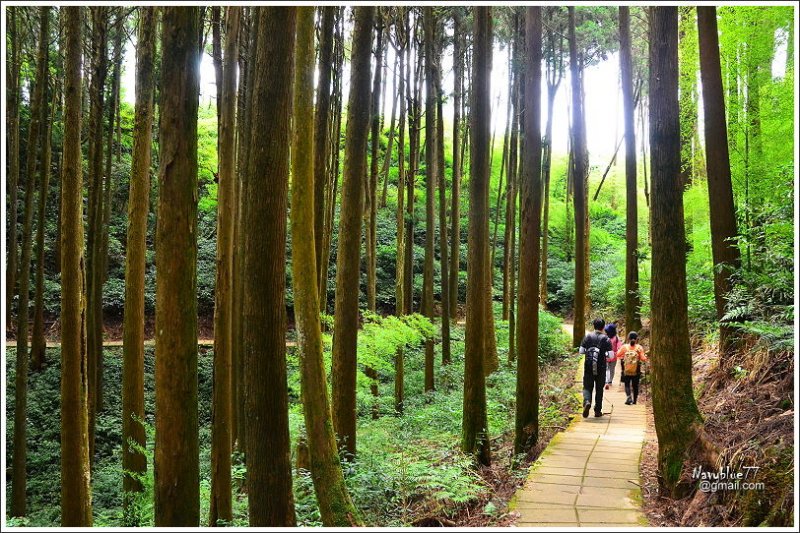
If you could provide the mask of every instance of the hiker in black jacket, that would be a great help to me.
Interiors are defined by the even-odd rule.
[[[585,355],[584,367],[583,390],[584,403],[583,408],[583,417],[587,418],[591,407],[592,390],[595,389],[595,402],[594,411],[595,417],[602,417],[602,410],[603,390],[606,377],[606,367],[608,359],[613,359],[615,355],[613,351],[610,339],[603,333],[604,319],[596,318],[593,322],[594,332],[587,334],[582,341],[579,352]]]

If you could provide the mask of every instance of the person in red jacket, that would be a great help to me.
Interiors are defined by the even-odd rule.
[[[615,360],[621,361],[622,371],[622,380],[625,386],[625,391],[627,396],[626,405],[636,404],[638,398],[639,388],[639,383],[641,375],[641,364],[648,361],[643,348],[638,342],[638,335],[635,331],[629,333],[627,342],[620,347],[616,354]]]

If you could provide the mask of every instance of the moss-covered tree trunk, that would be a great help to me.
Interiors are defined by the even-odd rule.
[[[196,273],[197,265],[197,127],[199,84],[199,9],[195,7],[167,7],[163,10],[160,118],[159,187],[156,239],[157,280],[156,284],[155,389],[156,434],[154,467],[155,481],[155,526],[199,526],[198,374]]]
[[[134,493],[143,491],[143,485],[136,475],[144,475],[146,468],[146,456],[131,446],[130,441],[143,448],[146,443],[144,421],[144,350],[145,286],[147,222],[150,201],[151,171],[151,142],[153,119],[154,67],[157,8],[141,7],[139,14],[139,28],[137,42],[136,79],[136,101],[134,113],[133,149],[128,208],[128,220],[125,271],[125,295],[123,333],[122,425],[123,507],[123,523],[130,526],[139,525],[141,517],[135,516],[133,503]]]
[[[453,154],[452,159],[451,208],[450,253],[450,270],[448,278],[449,284],[449,304],[448,315],[450,319],[456,320],[458,311],[461,231],[460,219],[461,159],[461,114],[463,83],[462,17],[459,9],[455,8],[453,14],[454,65],[454,90],[453,101],[454,111],[452,141]]]
[[[574,7],[569,7],[569,45],[572,92],[572,166],[575,238],[575,283],[573,335],[572,346],[579,346],[585,334],[586,286],[586,250],[585,241],[587,237],[585,229],[586,193],[584,182],[587,174],[586,161],[583,156],[586,151],[585,131],[582,126],[584,122],[583,115],[576,36]]]
[[[36,65],[36,79],[31,100],[31,120],[29,125],[26,158],[24,219],[19,280],[19,308],[18,313],[15,388],[14,450],[12,461],[11,516],[20,517],[26,515],[27,465],[27,384],[29,365],[28,340],[29,316],[29,288],[32,253],[32,231],[35,206],[37,159],[42,119],[41,107],[46,105],[44,101],[47,82],[47,60],[50,35],[49,30],[49,16],[50,8],[45,6],[39,9],[39,35]]]
[[[650,164],[652,172],[652,242],[651,321],[652,332],[651,357],[653,368],[653,410],[658,443],[658,464],[661,484],[674,496],[689,450],[701,431],[701,419],[693,396],[692,379],[692,362],[689,339],[685,232],[682,195],[683,189],[680,177],[680,140],[678,90],[678,56],[677,52],[678,24],[677,7],[653,7],[650,12],[650,52]]]
[[[540,218],[541,210],[541,83],[542,35],[541,7],[527,7],[525,17],[525,80],[523,127],[525,148],[522,152],[522,172],[520,182],[520,210],[519,307],[517,380],[516,399],[515,454],[529,450],[538,441],[539,379],[539,333],[538,329],[539,309]]]
[[[332,373],[333,415],[334,428],[342,446],[351,457],[356,454],[356,400],[358,309],[361,219],[363,211],[363,182],[366,175],[366,152],[370,113],[369,107],[363,104],[369,100],[370,88],[370,52],[375,8],[369,6],[355,7],[355,22],[351,57],[350,88],[348,102],[339,237],[337,257]]]
[[[41,141],[42,145],[42,157],[40,169],[40,183],[38,201],[36,247],[36,269],[34,311],[31,345],[31,369],[38,372],[42,370],[46,361],[46,343],[44,327],[44,286],[45,232],[47,200],[49,193],[52,158],[51,142],[52,134],[52,126],[56,116],[56,110],[58,103],[58,91],[54,85],[59,82],[55,79],[52,94],[52,100],[49,110],[44,100],[41,112],[44,128]]]
[[[437,176],[437,151],[438,147],[436,137],[436,88],[435,79],[436,75],[435,46],[435,22],[432,7],[424,7],[423,20],[425,55],[425,82],[426,92],[425,115],[425,153],[426,213],[425,250],[423,275],[422,313],[432,321],[434,320],[433,290],[435,231],[435,200]],[[425,392],[434,390],[434,352],[433,337],[429,336],[425,342],[425,357],[424,388]]]
[[[637,331],[641,329],[638,265],[638,245],[637,170],[634,115],[633,76],[631,50],[630,25],[630,10],[628,6],[619,6],[620,64],[624,119],[625,137],[626,212],[626,251],[625,284],[625,323],[627,331]]]
[[[303,408],[310,459],[310,467],[323,525],[330,527],[343,527],[361,525],[345,486],[334,433],[326,383],[317,288],[316,252],[314,238],[314,168],[311,154],[316,146],[313,140],[314,44],[314,7],[298,7],[294,99],[294,130],[292,154],[292,197],[291,202],[292,266],[295,312],[298,330],[298,351],[300,359]]]
[[[20,52],[22,45],[20,41],[17,17],[18,7],[9,7],[7,23],[10,49],[10,56],[7,63],[7,109],[6,113],[7,125],[8,147],[7,155],[9,162],[7,179],[8,183],[8,248],[6,270],[6,330],[12,329],[13,317],[12,309],[16,282],[18,254],[17,203],[20,169],[20,69],[21,65]]]
[[[296,8],[276,7],[260,7],[251,107],[249,170],[244,193],[247,204],[244,216],[244,365],[248,506],[250,526],[294,526],[295,519],[291,472],[285,335],[287,324],[285,301],[285,267],[286,217],[288,197],[290,132]]]
[[[738,233],[732,186],[727,129],[725,121],[725,104],[723,94],[716,15],[716,8],[712,6],[697,7],[701,78],[703,95],[707,171],[714,271],[714,291],[717,319],[721,320],[725,314],[726,296],[733,287],[732,276],[740,264],[740,251],[735,239]],[[735,345],[732,328],[720,323],[720,348],[723,353],[730,352]]]
[[[334,41],[333,34],[336,11],[336,6],[319,7],[321,14],[318,69],[319,78],[316,90],[316,106],[314,118],[314,194],[313,198],[314,206],[314,238],[317,269],[316,277],[319,281],[318,286],[318,294],[324,294],[326,281],[322,279],[322,260],[324,221],[326,211],[325,194],[328,177],[328,170],[330,150],[329,134],[331,113],[331,81],[333,66],[333,51]]]
[[[466,319],[464,396],[462,426],[462,449],[466,454],[474,455],[479,463],[486,465],[490,464],[490,444],[487,432],[486,393],[483,361],[487,336],[489,332],[486,314],[486,276],[488,248],[488,212],[490,109],[490,63],[492,40],[491,18],[489,7],[475,6],[474,11],[474,54],[471,86],[472,90],[470,150],[471,157],[470,174],[470,197],[467,284],[467,314]]]
[[[87,350],[89,381],[89,433],[90,461],[94,461],[96,414],[98,406],[98,379],[103,340],[102,319],[102,270],[103,198],[103,118],[105,82],[107,71],[107,40],[108,6],[92,6],[91,10],[92,30],[92,48],[91,81],[89,85],[89,99],[90,103],[88,131],[88,181],[87,278],[88,289],[87,298]]]
[[[61,184],[62,188],[61,201],[62,242],[61,269],[61,429],[61,526],[87,527],[92,525],[92,518],[88,432],[88,384],[86,348],[85,314],[86,294],[84,264],[81,132],[81,96],[82,18],[81,7],[64,7],[65,43],[65,62],[64,123],[72,126],[64,129]]]
[[[231,424],[233,405],[232,382],[232,314],[233,310],[232,291],[235,202],[236,156],[235,137],[236,87],[238,40],[241,12],[241,7],[231,6],[226,10],[225,25],[225,39],[219,108],[219,170],[216,273],[214,326],[214,364],[212,410],[211,475],[211,498],[209,514],[209,526],[215,526],[219,520],[228,523],[232,521],[231,468],[232,437]]]

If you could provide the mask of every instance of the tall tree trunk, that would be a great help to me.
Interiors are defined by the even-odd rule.
[[[125,301],[123,330],[122,443],[123,489],[123,520],[126,525],[139,525],[142,517],[134,515],[135,507],[133,503],[134,493],[143,492],[143,485],[138,477],[127,472],[142,476],[146,471],[146,456],[131,446],[130,440],[143,449],[146,443],[144,420],[144,346],[145,288],[147,220],[150,202],[151,142],[153,118],[154,65],[157,9],[143,6],[140,11],[139,31],[137,41],[136,86],[136,100],[134,120],[132,163],[128,207],[128,221],[125,272]]]
[[[517,158],[518,154],[517,150],[519,145],[519,122],[522,108],[519,104],[519,92],[520,77],[518,72],[520,60],[519,44],[514,49],[512,65],[517,72],[515,76],[509,76],[513,81],[509,86],[509,100],[512,111],[512,118],[508,146],[507,181],[505,194],[506,198],[503,265],[503,293],[502,320],[508,321],[509,317],[510,299],[510,274],[512,269],[511,254],[513,244],[512,229],[515,222],[516,192],[515,188],[516,184],[518,164]],[[518,24],[515,18],[515,35],[519,37]],[[498,207],[499,203],[500,192],[498,189]]]
[[[404,290],[405,315],[413,313],[414,257],[414,211],[416,184],[416,176],[419,169],[420,124],[421,60],[421,48],[418,44],[416,48],[417,54],[414,71],[415,72],[413,85],[409,83],[407,89],[408,110],[409,118],[409,167],[406,177],[406,199],[407,209],[405,234],[404,269],[403,280],[405,285]],[[415,20],[414,39],[411,38],[410,27],[407,32],[410,43],[417,41],[418,33],[418,20]],[[410,79],[412,47],[409,43],[407,67],[409,72],[408,80]]]
[[[543,141],[542,170],[543,192],[543,207],[542,214],[543,218],[541,231],[540,290],[539,303],[543,309],[547,309],[547,303],[548,289],[547,285],[549,236],[550,187],[550,177],[552,161],[552,136],[553,108],[558,85],[551,85],[548,80],[548,94],[547,98],[548,104],[547,119]]]
[[[426,102],[425,116],[426,212],[425,253],[424,261],[423,278],[422,313],[432,321],[434,320],[433,289],[434,262],[435,204],[435,196],[437,177],[437,167],[436,108],[436,85],[435,80],[437,66],[435,56],[435,22],[432,7],[425,7],[423,15],[424,25]],[[424,388],[425,392],[434,390],[434,355],[433,336],[426,338],[425,347],[425,371]]]
[[[448,365],[451,360],[450,333],[450,322],[448,317],[449,303],[450,298],[448,273],[449,265],[448,254],[447,209],[445,171],[444,138],[443,100],[444,98],[441,80],[441,48],[439,43],[436,52],[436,71],[435,75],[437,100],[436,104],[437,152],[437,174],[439,178],[439,234],[440,238],[441,308],[442,365]]]
[[[114,58],[112,73],[111,94],[111,101],[108,107],[108,129],[105,150],[106,157],[103,196],[102,231],[100,255],[101,264],[99,297],[101,302],[99,320],[102,326],[102,287],[107,278],[108,264],[108,245],[111,211],[111,204],[113,187],[112,174],[112,166],[114,130],[114,120],[116,109],[115,104],[116,96],[119,92],[122,55],[122,26],[123,16],[118,9],[114,20],[115,34],[112,58]],[[97,382],[96,411],[102,411],[104,402],[103,396],[103,352],[102,348],[98,351],[97,370]],[[102,333],[100,337],[102,347]]]
[[[485,301],[487,297],[486,284],[488,228],[487,220],[488,210],[490,116],[490,68],[492,48],[492,28],[490,7],[474,6],[474,52],[471,87],[472,93],[470,120],[470,152],[472,160],[470,167],[470,203],[469,220],[467,310],[465,333],[465,357],[464,398],[462,428],[462,449],[464,453],[474,455],[479,463],[486,465],[490,464],[490,446],[486,408],[486,395],[483,359],[488,332]]]
[[[538,365],[539,273],[539,248],[541,204],[541,84],[542,26],[540,7],[527,7],[525,21],[525,50],[526,86],[523,107],[524,130],[523,170],[521,177],[520,264],[519,273],[519,321],[518,328],[519,356],[517,366],[515,453],[526,451],[537,443],[539,426],[538,419],[539,389]]]
[[[253,82],[249,169],[244,193],[249,207],[245,208],[244,305],[244,336],[246,427],[246,452],[249,522],[250,526],[294,526],[295,520],[291,473],[286,356],[285,259],[286,223],[289,170],[290,127],[296,8],[262,7],[258,9],[259,27]]]
[[[350,90],[347,111],[347,127],[337,262],[332,374],[333,414],[334,429],[349,455],[356,455],[356,397],[358,308],[361,218],[363,207],[362,183],[366,172],[366,152],[370,113],[369,107],[360,104],[368,100],[370,92],[370,51],[375,8],[370,6],[355,7],[355,21],[351,59]]]
[[[88,157],[89,185],[88,220],[87,241],[88,245],[87,274],[88,291],[87,296],[87,350],[89,381],[89,436],[90,460],[94,463],[96,413],[98,409],[98,379],[103,346],[102,313],[102,273],[103,195],[103,118],[105,81],[107,70],[107,40],[108,6],[95,6],[91,8],[92,30],[92,72],[89,93],[90,104],[88,129],[89,135],[89,152]]]
[[[732,276],[740,265],[740,251],[735,241],[737,228],[731,177],[727,131],[725,121],[725,105],[723,95],[716,16],[716,7],[697,8],[701,75],[703,95],[705,134],[712,244],[712,252],[714,267],[714,292],[717,316],[720,322],[725,313],[726,296],[733,287]],[[720,323],[720,348],[723,353],[729,353],[735,345],[732,328]]]
[[[236,68],[238,52],[238,37],[241,14],[241,7],[232,6],[227,8],[221,94],[218,106],[220,118],[219,161],[217,269],[215,291],[214,338],[214,362],[212,416],[211,496],[209,525],[213,527],[220,520],[228,523],[232,521],[231,468],[232,435],[231,424],[233,406],[232,383],[232,319],[233,303],[232,298],[233,252],[235,204],[236,154],[235,150]]]
[[[619,7],[620,59],[621,82],[623,97],[625,137],[626,213],[626,252],[625,297],[625,323],[627,331],[637,331],[641,328],[638,268],[638,238],[637,181],[636,141],[635,136],[632,67],[630,28],[630,9],[626,6]]]
[[[572,136],[574,140],[572,147],[572,168],[574,203],[575,247],[575,289],[574,307],[573,346],[579,346],[585,334],[585,319],[586,297],[585,283],[586,277],[586,250],[585,241],[587,236],[585,230],[586,192],[584,185],[587,170],[584,156],[586,148],[583,125],[583,110],[581,102],[581,84],[579,78],[579,70],[575,29],[575,18],[574,7],[569,7],[569,37],[570,65],[572,89]]]
[[[377,243],[376,234],[377,226],[376,222],[377,206],[377,181],[381,130],[380,125],[382,110],[381,92],[382,76],[382,56],[384,28],[382,18],[377,16],[377,41],[374,53],[375,59],[375,68],[370,102],[371,110],[370,167],[365,188],[365,203],[364,210],[366,234],[365,256],[367,275],[367,308],[374,313],[376,309],[376,263]]]
[[[324,220],[326,211],[325,196],[325,186],[328,180],[329,142],[328,136],[331,111],[331,79],[333,67],[333,34],[336,6],[319,7],[321,14],[321,23],[319,45],[319,60],[318,64],[319,80],[316,90],[316,106],[314,120],[314,230],[315,255],[317,263],[318,294],[326,294],[327,279],[322,280],[322,268]]]
[[[17,271],[18,248],[17,241],[17,202],[20,168],[20,69],[21,65],[20,50],[22,46],[17,21],[17,7],[8,7],[8,21],[9,43],[11,48],[9,61],[7,63],[7,111],[8,157],[9,161],[8,174],[8,232],[9,236],[6,272],[6,330],[12,329],[13,315],[12,310]]]
[[[696,172],[694,168],[693,143],[697,130],[698,112],[697,105],[697,65],[692,61],[683,61],[679,66],[679,86],[680,108],[681,138],[681,179],[684,187],[690,186]],[[696,28],[694,22],[694,10],[692,6],[680,6],[679,11],[679,56],[684,57],[694,57],[697,52],[697,41]]]
[[[653,7],[650,13],[650,132],[652,183],[652,252],[651,303],[653,386],[653,408],[658,444],[658,463],[661,483],[674,496],[689,448],[695,443],[702,429],[700,415],[694,400],[692,384],[692,364],[689,340],[687,302],[685,233],[680,175],[680,138],[678,98],[677,7]]]
[[[27,457],[27,384],[29,364],[28,343],[29,311],[29,287],[32,252],[32,232],[34,209],[34,196],[36,192],[36,178],[38,147],[42,117],[41,109],[45,104],[44,100],[47,83],[47,63],[49,39],[49,7],[45,6],[39,9],[40,19],[38,49],[36,63],[36,79],[31,100],[31,119],[28,130],[28,139],[26,153],[26,178],[23,235],[19,280],[20,293],[17,332],[17,342],[15,387],[14,450],[12,462],[11,516],[21,517],[26,515]]]
[[[450,269],[449,278],[449,308],[448,312],[450,319],[455,320],[458,312],[461,232],[460,223],[461,218],[460,207],[461,172],[461,113],[463,85],[463,63],[461,13],[459,9],[455,7],[453,16],[454,64],[454,111],[452,141],[453,150],[452,163],[451,210]]]
[[[313,103],[314,81],[314,7],[300,7],[298,11],[296,49],[294,111],[294,131],[292,155],[292,170],[293,174],[291,222],[292,242],[292,269],[299,343],[298,352],[300,357],[302,396],[312,476],[323,525],[330,527],[343,527],[361,525],[358,516],[345,486],[337,448],[327,390],[318,302],[314,232],[314,204],[315,184],[314,161],[308,156],[314,150],[313,129],[314,116]]]
[[[158,266],[156,294],[155,396],[156,430],[154,467],[155,477],[155,526],[199,526],[198,375],[196,274],[197,254],[197,125],[200,59],[198,55],[199,11],[197,7],[165,7],[163,11],[162,47],[160,118],[159,189],[156,240],[156,262]]]
[[[400,103],[398,150],[397,205],[396,218],[396,279],[395,286],[396,314],[399,316],[404,314],[406,310],[404,295],[403,271],[405,262],[404,256],[405,250],[405,182],[406,178],[405,157],[405,134],[407,103],[405,95],[408,73],[406,67],[406,51],[410,46],[408,28],[408,11],[404,9],[402,13],[402,27],[398,19],[395,26],[398,36],[398,41],[403,44],[396,49],[398,60],[399,70],[398,74],[399,80],[398,96]],[[404,398],[404,352],[401,346],[395,354],[394,405],[396,413],[402,414]]]
[[[42,121],[45,125],[42,138],[42,158],[40,172],[40,185],[38,201],[37,233],[36,238],[36,272],[34,306],[34,314],[31,345],[31,368],[35,371],[40,371],[44,368],[46,356],[46,342],[44,328],[44,271],[45,249],[45,233],[47,198],[49,194],[52,157],[51,143],[52,133],[52,125],[55,120],[58,101],[58,90],[54,87],[52,93],[52,101],[49,112],[45,100],[41,113]]]
[[[86,351],[85,304],[86,293],[83,254],[83,223],[81,129],[81,93],[82,19],[80,7],[65,7],[65,92],[64,123],[71,126],[64,130],[63,147],[61,211],[62,215],[61,300],[61,526],[89,527],[92,523],[88,429],[88,384]]]

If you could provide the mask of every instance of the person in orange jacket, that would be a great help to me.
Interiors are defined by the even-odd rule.
[[[620,347],[616,354],[614,361],[618,360],[622,362],[622,381],[625,386],[625,391],[627,396],[626,405],[636,404],[639,392],[639,385],[641,374],[641,363],[649,361],[642,346],[637,342],[638,336],[637,332],[633,331],[628,334],[628,341]]]

